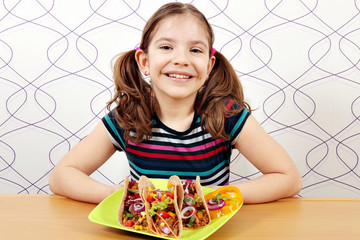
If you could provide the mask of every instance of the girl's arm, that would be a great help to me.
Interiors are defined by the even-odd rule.
[[[109,195],[121,187],[121,185],[109,186],[94,180],[89,175],[99,168],[102,164],[106,162],[116,150],[107,134],[105,127],[101,121],[90,134],[81,141],[64,156],[54,168],[51,173],[49,180],[50,188],[52,192],[61,195],[80,201],[95,203],[99,203]]]
[[[285,150],[270,136],[266,132],[253,116],[250,115],[245,124],[239,136],[235,145],[242,155],[248,159],[253,165],[263,173],[263,175],[255,179],[234,184],[236,186],[240,189],[244,199],[244,203],[257,203],[273,201],[279,199],[296,195],[301,190],[302,184],[302,178],[295,164]]]

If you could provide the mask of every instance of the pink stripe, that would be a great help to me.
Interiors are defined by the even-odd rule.
[[[230,110],[234,102],[234,101],[232,98],[228,103],[226,107],[227,110]]]
[[[167,146],[157,145],[142,143],[138,143],[136,144],[129,141],[128,143],[131,145],[132,145],[147,149],[162,150],[168,151],[185,152],[193,152],[201,150],[204,150],[211,147],[215,146],[219,143],[223,142],[223,140],[221,139],[217,139],[204,145],[189,148],[181,147]]]

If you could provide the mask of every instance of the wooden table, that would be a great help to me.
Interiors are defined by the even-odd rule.
[[[290,198],[270,203],[253,205],[244,205],[238,213],[208,239],[307,239],[324,239],[328,240],[333,239],[339,240],[348,239],[360,239],[360,198]],[[94,223],[88,220],[88,215],[96,205],[74,201],[55,195],[0,195],[0,239],[48,239],[53,240],[60,239],[65,240],[74,239],[78,240],[105,239],[154,239],[146,236],[108,227]]]

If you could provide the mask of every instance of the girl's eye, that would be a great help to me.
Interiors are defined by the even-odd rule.
[[[164,50],[171,50],[171,47],[169,46],[161,46],[160,48]]]
[[[191,52],[197,53],[201,53],[202,51],[199,49],[198,49],[194,48],[196,49],[191,49]]]

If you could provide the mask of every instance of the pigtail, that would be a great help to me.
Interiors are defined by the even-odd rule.
[[[224,126],[225,117],[229,117],[239,112],[245,108],[251,111],[250,107],[244,100],[244,96],[242,87],[238,77],[230,62],[219,52],[215,52],[216,61],[208,79],[202,88],[199,90],[196,101],[196,110],[199,115],[200,113],[202,127],[208,131],[212,136],[214,138],[220,138],[224,140],[228,140],[231,138],[226,133]],[[234,105],[239,106],[236,108],[226,109],[227,104],[230,100],[234,102]]]
[[[151,136],[152,114],[152,93],[150,84],[145,81],[139,69],[135,59],[135,54],[136,50],[131,50],[131,51],[121,54],[116,60],[114,64],[113,75],[115,87],[114,96],[107,104],[108,111],[114,103],[116,106],[114,110],[116,114],[118,124],[125,130],[125,139],[134,142],[139,142],[143,140],[143,137],[148,138]],[[130,132],[134,132],[136,134],[130,134]]]

